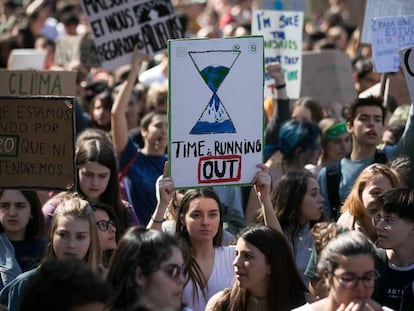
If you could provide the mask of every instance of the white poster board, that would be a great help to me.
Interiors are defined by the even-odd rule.
[[[287,86],[286,88],[288,97],[292,99],[297,99],[300,95],[302,60],[302,53],[303,12],[283,11],[259,10],[254,10],[252,18],[252,34],[259,35],[263,35],[264,39],[265,59],[265,64],[273,62],[279,62],[285,74],[285,78]],[[275,82],[266,72],[265,77],[265,84],[264,97],[273,97],[275,93]]]
[[[414,15],[414,1],[400,0],[367,0],[363,25],[361,39],[361,43],[371,44],[372,40],[372,29],[371,27],[372,19],[377,17],[396,16],[410,15]]]
[[[411,47],[399,50],[401,64],[407,84],[412,102],[414,102],[414,46],[411,46]]]
[[[130,62],[134,46],[138,44],[139,49],[146,54],[151,55],[165,51],[167,47],[167,41],[171,38],[182,38],[183,32],[181,22],[174,12],[174,8],[169,0],[159,0],[155,1],[147,0],[104,2],[106,1],[82,0],[81,2],[84,13],[90,25],[91,30],[94,36],[97,53],[101,61],[103,67],[108,70],[112,70],[123,65],[131,63]]]
[[[382,73],[399,71],[400,65],[400,61],[398,53],[399,49],[414,45],[414,16],[400,16],[398,17],[386,17],[374,18],[372,21],[372,47],[374,60],[375,70]]]
[[[34,49],[15,49],[11,51],[8,61],[8,70],[40,70],[44,69],[44,65],[45,61],[46,53],[45,51],[41,51]]]
[[[169,171],[174,180],[176,188],[189,188],[219,185],[235,185],[250,184],[257,171],[256,165],[262,162],[263,120],[263,36],[247,36],[238,38],[171,40],[168,45],[170,78],[169,83]]]

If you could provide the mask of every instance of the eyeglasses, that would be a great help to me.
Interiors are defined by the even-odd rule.
[[[371,217],[372,223],[375,227],[379,225],[382,221],[383,223],[384,229],[387,230],[391,229],[392,226],[398,222],[398,219],[392,218],[385,218],[378,214]]]
[[[186,266],[185,265],[181,266],[180,266],[176,264],[170,264],[160,268],[163,272],[164,272],[172,279],[177,281],[181,275],[186,281],[188,278],[188,270]]]
[[[114,221],[115,220],[109,219],[108,221],[102,220],[96,222],[96,224],[99,230],[104,231],[102,232],[108,231],[109,227],[109,225],[116,229],[116,225]]]
[[[370,288],[374,287],[375,281],[379,278],[380,274],[376,271],[374,271],[361,277],[358,277],[354,275],[350,274],[346,274],[336,275],[332,272],[332,276],[336,278],[343,286],[343,287],[347,289],[351,289],[355,288],[360,280],[365,288]]]

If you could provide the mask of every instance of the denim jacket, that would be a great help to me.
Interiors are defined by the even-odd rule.
[[[15,257],[15,254],[13,246],[5,233],[1,233],[0,236],[0,290],[6,285],[17,277],[22,271]]]

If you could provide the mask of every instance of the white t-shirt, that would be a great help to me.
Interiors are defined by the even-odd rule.
[[[207,301],[216,293],[232,286],[234,279],[234,272],[233,263],[235,256],[235,245],[223,246],[215,249],[215,256],[213,270],[207,283],[206,298],[205,300],[203,294],[199,288],[197,288],[198,294],[198,300],[194,298],[196,297],[193,288],[193,282],[190,280],[185,286],[183,294],[183,303],[194,311],[204,311]]]

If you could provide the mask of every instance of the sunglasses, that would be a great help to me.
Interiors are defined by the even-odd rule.
[[[160,268],[167,276],[174,280],[178,281],[181,275],[186,281],[188,279],[188,275],[189,276],[187,267],[184,265],[180,266],[176,264],[170,264]]]
[[[96,224],[99,230],[104,231],[102,232],[108,231],[110,225],[115,229],[116,229],[116,225],[114,221],[115,220],[109,219],[108,221],[102,220],[96,222]]]

